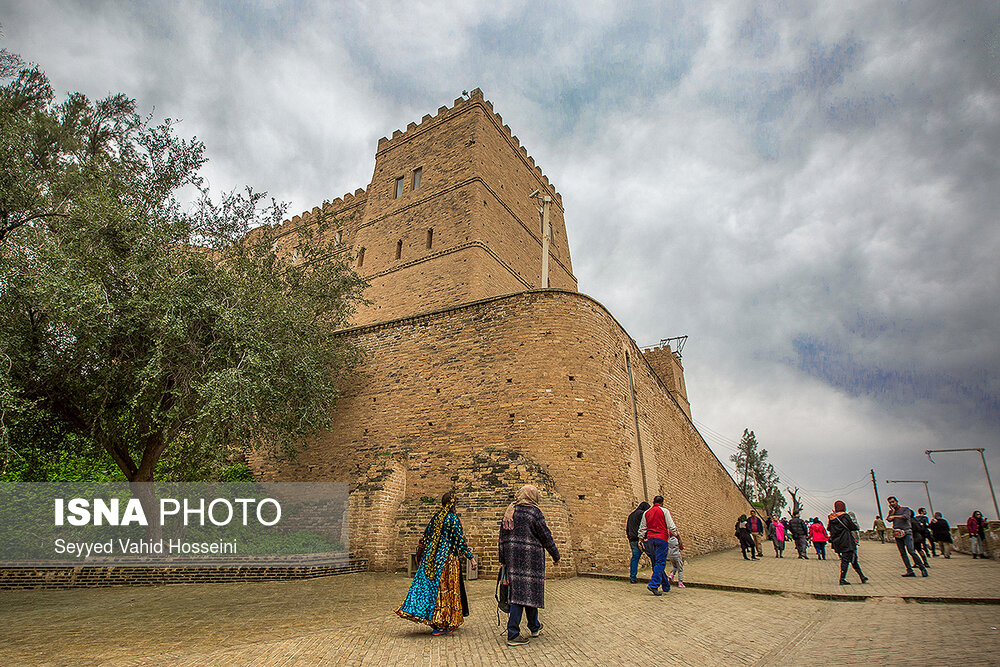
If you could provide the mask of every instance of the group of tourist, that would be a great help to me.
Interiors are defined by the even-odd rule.
[[[772,516],[762,519],[756,510],[751,510],[750,516],[741,515],[735,526],[735,535],[738,539],[745,560],[758,561],[762,555],[762,546],[765,539],[773,544],[775,558],[784,558],[785,542],[791,539],[795,544],[799,559],[808,559],[808,547],[811,542],[818,560],[826,560],[826,548],[828,543],[840,557],[841,572],[840,585],[850,585],[845,576],[852,566],[864,584],[869,580],[861,571],[857,555],[859,528],[853,513],[847,513],[845,502],[837,500],[832,511],[828,516],[826,525],[817,516],[804,521],[795,511],[789,519]]]
[[[890,512],[887,518],[891,523],[894,538],[906,570],[902,577],[914,577],[913,565],[920,569],[922,577],[928,576],[928,545],[931,557],[936,557],[938,548],[946,559],[951,557],[952,545],[951,527],[939,512],[935,512],[933,520],[928,519],[925,508],[918,508],[918,513],[914,514],[910,508],[901,506],[896,497],[888,497]],[[976,509],[966,523],[970,539],[970,549],[974,559],[988,557],[986,535],[987,522],[980,511]],[[875,523],[875,529],[884,543],[885,525],[878,516]]]
[[[643,553],[648,555],[652,564],[652,577],[647,587],[653,595],[659,596],[671,589],[671,584],[675,583],[680,588],[684,588],[683,577],[683,548],[676,525],[669,511],[663,505],[664,498],[659,495],[653,498],[653,506],[643,500],[626,520],[626,535],[631,549],[630,572],[630,583],[638,583],[637,575],[639,562]],[[671,572],[666,574],[666,564],[669,560],[672,566]]]
[[[920,507],[917,512],[910,520],[910,527],[914,543],[914,551],[923,554],[925,562],[929,546],[930,556],[938,557],[937,551],[941,550],[941,555],[950,559],[952,550],[952,544],[951,527],[940,512],[935,512],[933,518],[928,518],[926,508]],[[873,524],[873,530],[883,544],[885,543],[886,525],[881,515],[877,515]],[[969,520],[970,536],[978,531],[978,521],[981,521],[981,514],[977,510]],[[974,548],[973,555],[980,553]]]
[[[476,561],[464,538],[461,522],[455,512],[457,497],[452,491],[443,495],[441,508],[426,526],[418,550],[419,565],[405,600],[395,613],[404,618],[430,626],[433,636],[450,635],[469,614],[461,557]],[[504,577],[509,586],[508,646],[522,645],[543,632],[537,611],[544,606],[545,554],[546,550],[557,564],[561,558],[539,506],[540,494],[536,486],[524,485],[505,511],[499,527],[498,550]],[[804,521],[796,511],[790,518],[768,516],[763,520],[756,510],[739,518],[734,528],[745,560],[759,561],[764,540],[772,542],[776,558],[783,558],[786,540],[794,540],[799,559],[807,559],[810,542],[819,560],[826,560],[827,543],[840,557],[840,585],[849,585],[847,574],[852,567],[863,585],[869,580],[861,570],[858,557],[860,531],[856,518],[839,499],[824,524],[817,516]],[[657,597],[670,590],[672,583],[684,589],[682,544],[676,524],[658,494],[651,505],[642,501],[626,519],[626,534],[631,550],[629,581],[637,584],[638,564],[644,552],[653,564],[648,590]],[[932,556],[950,558],[952,538],[949,523],[937,512],[931,520],[923,507],[916,514],[890,495],[888,522],[906,570],[902,577],[915,577],[914,566],[928,577],[928,545]],[[986,558],[986,521],[978,510],[967,520],[973,558]],[[884,544],[887,524],[877,515],[873,528]],[[519,632],[522,616],[527,619],[528,637]],[[667,561],[673,568],[666,574]]]
[[[440,636],[450,634],[459,627],[469,612],[460,557],[476,561],[465,540],[461,523],[455,512],[457,497],[452,491],[442,497],[442,507],[426,527],[418,551],[419,566],[404,602],[396,611],[399,616],[431,627],[431,635]],[[509,587],[509,615],[507,629],[507,645],[514,646],[527,644],[530,639],[519,632],[522,616],[526,617],[530,637],[539,637],[543,627],[538,618],[538,610],[544,607],[545,551],[550,554],[554,563],[559,563],[560,555],[539,506],[540,494],[536,487],[526,484],[517,492],[514,502],[507,507],[499,527],[499,560]]]
[[[808,559],[808,547],[811,542],[818,560],[826,560],[826,545],[830,545],[841,558],[841,571],[840,584],[847,585],[846,574],[852,566],[864,583],[868,581],[858,563],[857,549],[860,539],[860,532],[855,515],[846,511],[844,501],[836,501],[833,512],[829,515],[826,525],[817,517],[804,520],[796,512],[789,518],[768,517],[762,521],[756,510],[752,510],[750,516],[743,515],[736,521],[735,534],[739,541],[744,559],[753,561],[760,559],[762,542],[766,539],[773,543],[776,558],[783,558],[784,544],[789,538],[794,541],[799,559]],[[887,498],[891,513],[885,518],[890,522],[892,533],[905,568],[904,577],[915,577],[914,567],[924,576],[928,577],[929,557],[943,556],[950,559],[952,550],[951,526],[938,511],[930,519],[925,508],[919,508],[916,514],[909,508],[900,505],[895,496]],[[986,521],[977,509],[967,522],[973,559],[986,557]],[[884,544],[887,525],[880,515],[875,518],[873,529]]]
[[[819,559],[826,560],[826,546],[830,539],[828,529],[817,516],[804,521],[796,511],[790,518],[782,518],[771,516],[762,519],[756,510],[751,510],[750,516],[741,515],[735,525],[735,535],[738,539],[745,560],[759,560],[763,554],[762,546],[765,541],[772,542],[776,558],[784,558],[785,542],[791,539],[795,544],[799,559],[808,559],[808,545],[812,544]]]

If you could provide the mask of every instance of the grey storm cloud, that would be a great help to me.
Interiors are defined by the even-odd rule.
[[[561,192],[579,288],[603,302],[641,344],[687,333],[684,363],[696,424],[724,462],[745,427],[753,428],[790,485],[804,490],[808,513],[821,514],[839,493],[857,507],[871,508],[868,468],[890,477],[933,478],[940,508],[954,521],[992,504],[975,462],[956,456],[933,467],[921,453],[930,448],[982,445],[997,464],[1000,417],[1000,261],[998,163],[1000,148],[1000,7],[995,3],[680,3],[408,3],[370,2],[132,3],[0,2],[5,47],[42,66],[59,91],[80,90],[93,97],[124,90],[155,116],[182,119],[178,132],[205,140],[211,161],[205,173],[216,190],[251,185],[289,203],[291,215],[369,183],[376,141],[479,85]]]

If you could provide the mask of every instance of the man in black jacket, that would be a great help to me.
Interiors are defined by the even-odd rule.
[[[933,519],[930,524],[933,540],[938,543],[941,553],[946,559],[950,559],[952,540],[950,524],[943,518],[941,512],[936,512]]]
[[[638,506],[628,517],[626,524],[626,535],[631,548],[630,575],[630,583],[637,583],[637,574],[639,561],[643,552],[640,547],[638,532],[640,524],[644,514],[651,506],[643,500]]]
[[[929,544],[932,557],[937,557],[934,541],[932,538],[930,527],[930,519],[927,515],[927,509],[920,507],[917,514],[914,518],[920,524],[921,534],[918,541],[917,535],[914,536],[915,546],[919,551],[922,551],[925,561],[927,554],[927,548]],[[916,545],[919,541],[919,547]]]
[[[796,512],[789,521],[787,527],[794,540],[800,559],[808,559],[807,553],[808,545],[808,531],[805,523]]]

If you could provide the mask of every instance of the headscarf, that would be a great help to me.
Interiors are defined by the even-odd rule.
[[[846,504],[841,500],[837,500],[834,504],[834,511],[828,515],[828,520],[833,521],[837,517],[841,515],[846,514]]]
[[[532,485],[525,485],[520,488],[516,494],[515,501],[507,507],[502,520],[502,528],[509,530],[513,529],[513,519],[515,508],[517,505],[538,507],[540,499],[540,494],[537,488]]]
[[[425,573],[429,580],[433,578],[435,570],[435,556],[441,540],[445,519],[449,513],[453,512],[456,501],[456,496],[452,495],[446,504],[439,511],[432,521],[431,538],[430,542],[426,548],[427,557],[426,555]]]

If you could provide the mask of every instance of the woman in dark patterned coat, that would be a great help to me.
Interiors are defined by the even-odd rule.
[[[531,637],[536,637],[541,633],[542,625],[538,620],[538,610],[544,606],[545,550],[550,553],[555,564],[559,562],[560,556],[539,506],[540,494],[536,487],[527,484],[518,491],[515,501],[507,508],[501,526],[499,541],[499,562],[505,566],[510,586],[510,609],[507,644],[511,646],[526,644],[529,640],[520,634],[521,612],[525,612]]]

